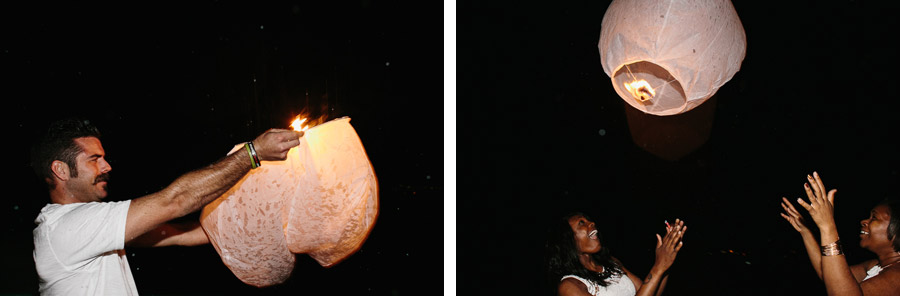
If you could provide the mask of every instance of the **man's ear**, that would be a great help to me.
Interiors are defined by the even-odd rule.
[[[51,163],[51,171],[55,177],[55,178],[59,180],[66,181],[70,178],[69,166],[63,161],[56,160]]]

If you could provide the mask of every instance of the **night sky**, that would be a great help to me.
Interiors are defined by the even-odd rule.
[[[351,118],[379,178],[381,215],[362,249],[340,265],[326,270],[302,254],[290,281],[264,290],[241,283],[224,265],[212,246],[127,249],[139,292],[146,295],[203,294],[417,295],[438,293],[446,271],[442,258],[448,232],[441,235],[444,198],[455,199],[454,284],[459,295],[551,295],[554,285],[544,279],[544,231],[550,221],[573,208],[590,213],[598,223],[605,246],[633,272],[644,277],[653,262],[654,233],[662,233],[664,220],[685,219],[689,227],[684,247],[672,269],[666,295],[760,295],[825,294],[809,263],[798,234],[780,217],[780,197],[800,198],[805,175],[818,170],[829,188],[838,188],[836,220],[851,265],[873,256],[857,246],[859,222],[878,201],[898,193],[897,115],[895,40],[898,19],[885,4],[863,1],[798,3],[737,0],[734,4],[747,34],[748,50],[740,71],[697,111],[667,119],[664,126],[650,116],[635,120],[601,68],[597,45],[602,17],[610,1],[458,1],[456,8],[456,61],[456,98],[442,97],[442,10],[438,3],[362,0],[312,4],[307,2],[227,3],[216,1],[169,4],[4,4],[1,9],[0,64],[7,156],[14,167],[5,184],[12,189],[0,207],[3,229],[0,294],[36,293],[37,278],[31,256],[33,220],[49,197],[26,162],[29,143],[53,118],[70,115],[88,116],[103,131],[103,143],[113,168],[108,201],[131,199],[162,189],[178,176],[219,159],[233,146],[274,127],[285,127],[297,113]],[[709,130],[697,148],[679,157],[661,157],[641,147],[675,147],[696,138],[672,133],[652,144],[637,144],[629,128],[656,123],[658,128],[701,123],[705,113]],[[443,100],[455,100],[455,155],[444,155]],[[455,159],[456,184],[444,184],[445,158]],[[445,186],[455,185],[456,196],[444,196]]]
[[[250,140],[270,128],[286,128],[297,114],[331,118],[349,116],[371,160],[380,185],[380,215],[368,239],[358,252],[336,266],[326,270],[306,255],[300,255],[292,277],[282,285],[260,289],[244,284],[227,269],[212,246],[126,249],[139,293],[147,295],[283,295],[418,295],[422,290],[438,288],[442,274],[440,229],[444,186],[442,132],[442,38],[441,5],[407,1],[360,0],[354,1],[195,1],[164,3],[109,2],[104,4],[66,3],[4,4],[0,9],[0,80],[2,84],[4,150],[11,167],[4,183],[9,190],[0,206],[2,224],[0,294],[35,294],[39,285],[32,258],[32,222],[49,197],[28,164],[28,147],[52,119],[73,115],[86,117],[99,127],[108,161],[112,166],[109,201],[132,199],[160,190],[182,174],[220,159],[236,144]],[[197,219],[197,212],[181,219]]]
[[[637,276],[645,277],[653,262],[654,234],[664,232],[663,220],[685,219],[688,226],[683,248],[673,267],[665,295],[823,295],[824,287],[811,267],[798,233],[780,217],[780,197],[801,198],[806,175],[817,170],[828,188],[836,188],[836,220],[849,262],[853,265],[874,256],[858,246],[859,223],[881,199],[898,195],[898,110],[896,54],[897,15],[878,1],[733,1],[747,34],[747,53],[740,71],[700,108],[668,120],[629,119],[630,106],[617,95],[602,68],[598,49],[601,21],[610,1],[459,1],[457,8],[457,112],[456,281],[459,294],[500,295],[551,295],[556,283],[547,283],[543,263],[545,230],[551,221],[570,210],[586,211],[596,219],[605,246]],[[697,136],[664,133],[639,145],[629,127],[655,126],[656,131],[703,122],[697,112],[708,112],[708,134],[698,147],[675,159],[669,154]],[[665,152],[653,154],[643,146]]]

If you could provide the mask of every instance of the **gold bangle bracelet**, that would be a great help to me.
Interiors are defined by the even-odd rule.
[[[821,246],[821,251],[823,256],[832,256],[843,255],[842,248],[840,242],[840,240],[838,240],[833,243],[827,245]]]

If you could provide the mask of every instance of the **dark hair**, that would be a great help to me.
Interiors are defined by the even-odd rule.
[[[553,283],[557,283],[556,287],[561,278],[566,275],[574,275],[594,282],[602,286],[606,286],[610,284],[608,280],[613,274],[623,274],[622,270],[619,266],[613,259],[608,248],[604,247],[599,251],[591,255],[592,260],[603,267],[603,272],[599,273],[588,269],[581,262],[579,258],[574,233],[569,222],[570,218],[580,215],[592,221],[587,215],[579,212],[575,212],[564,216],[560,219],[553,222],[548,234],[548,239],[545,247],[547,254],[548,279]],[[598,237],[601,237],[598,232]]]
[[[73,117],[60,120],[51,123],[45,134],[37,141],[33,145],[31,151],[31,165],[38,177],[44,179],[50,189],[54,188],[56,184],[53,180],[52,172],[50,167],[53,161],[58,160],[65,162],[70,167],[70,173],[72,177],[77,177],[77,170],[75,158],[83,150],[73,140],[77,138],[88,137],[93,137],[100,138],[100,133],[98,129],[87,120]]]
[[[893,238],[900,236],[900,200],[894,199],[886,199],[878,204],[887,206],[890,217],[890,221],[887,230],[887,239],[894,239],[893,246],[894,251],[900,252],[900,238],[895,239]]]

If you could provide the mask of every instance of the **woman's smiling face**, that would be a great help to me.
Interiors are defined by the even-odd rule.
[[[600,251],[601,247],[595,223],[589,220],[582,215],[577,215],[572,217],[568,221],[574,234],[575,242],[577,250],[581,253],[585,253],[592,254]]]
[[[860,246],[873,251],[882,248],[892,248],[892,240],[888,238],[888,227],[890,223],[891,216],[886,205],[879,205],[872,209],[869,218],[861,221],[860,240]]]

